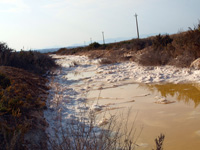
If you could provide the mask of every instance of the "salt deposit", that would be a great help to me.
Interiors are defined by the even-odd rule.
[[[96,89],[102,90],[100,89],[119,86],[127,82],[144,83],[164,83],[168,82],[173,83],[180,83],[191,82],[200,83],[200,70],[195,70],[187,68],[178,68],[171,66],[155,66],[147,67],[141,66],[134,62],[125,62],[107,65],[99,65],[99,59],[94,60],[90,60],[84,56],[64,56],[52,55],[52,57],[56,59],[57,64],[62,67],[54,72],[54,76],[50,78],[49,86],[52,88],[49,91],[49,97],[47,103],[47,109],[44,114],[49,126],[46,131],[53,139],[55,136],[55,128],[57,133],[62,132],[64,126],[66,128],[66,124],[72,121],[81,121],[87,111],[94,110],[99,111],[103,109],[103,106],[98,105],[98,101],[91,106],[86,106],[85,101],[87,97],[87,93],[91,90]],[[162,99],[158,100],[162,103],[167,101]],[[72,76],[68,76],[71,72]],[[101,123],[105,123],[104,119]]]
[[[81,64],[77,66],[76,71],[82,72],[87,71],[94,71],[96,74],[89,79],[87,80],[91,82],[95,81],[98,81],[111,83],[115,83],[119,81],[123,81],[128,79],[132,79],[136,82],[141,83],[155,83],[168,82],[173,83],[194,82],[200,82],[200,70],[195,70],[188,68],[178,68],[171,66],[155,66],[147,67],[141,66],[134,62],[126,62],[108,65],[100,65],[98,64],[99,60],[89,60],[87,57],[83,56],[61,56],[53,55],[54,58],[58,59],[57,63],[63,67],[68,68],[68,70],[71,70],[71,67],[76,65],[73,64]]]

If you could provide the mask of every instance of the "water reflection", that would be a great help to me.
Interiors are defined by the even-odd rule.
[[[196,108],[200,103],[200,84],[194,83],[196,84],[162,84],[164,85],[156,84],[147,84],[139,85],[146,88],[147,88],[152,92],[158,92],[162,95],[161,96],[167,97],[168,96],[177,97],[175,98],[179,101],[184,101],[188,105],[191,100],[193,101],[195,105],[194,107]]]

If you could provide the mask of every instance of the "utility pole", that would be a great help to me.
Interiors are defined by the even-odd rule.
[[[92,45],[92,38],[90,38],[91,43]]]
[[[105,45],[104,33],[105,32],[102,32],[103,40],[103,44]]]
[[[139,30],[137,17],[138,16],[135,12],[136,23],[137,31],[138,40],[139,38]]]

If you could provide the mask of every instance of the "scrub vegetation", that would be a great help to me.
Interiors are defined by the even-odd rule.
[[[54,60],[50,57],[46,55],[42,54],[38,52],[28,51],[29,52],[23,51],[17,52],[11,49],[4,43],[0,43],[0,146],[2,150],[12,150],[35,149],[41,149],[46,148],[45,131],[46,122],[43,118],[43,111],[46,107],[46,100],[48,87],[45,85],[48,80],[42,77],[46,72],[56,66]],[[41,142],[37,142],[38,139]]]
[[[4,43],[0,43],[0,66],[9,66],[23,69],[29,72],[34,73],[39,75],[43,75],[44,74],[53,67],[55,67],[56,66],[54,61],[50,56],[43,54],[39,53],[41,52],[31,51],[25,51],[21,50],[20,52],[16,52],[15,50],[11,49]]]
[[[159,34],[159,35],[146,38],[142,39],[135,39],[113,43],[100,45],[99,43],[93,43],[88,46],[75,48],[70,49],[62,48],[55,53],[60,55],[67,54],[65,55],[82,54],[87,55],[91,58],[103,58],[102,63],[113,63],[123,61],[133,61],[137,62],[142,65],[150,66],[154,65],[172,65],[178,67],[189,67],[192,61],[200,57],[200,23],[193,28],[189,28],[189,30],[185,32],[177,33],[178,34],[168,35],[169,34],[163,35]]]

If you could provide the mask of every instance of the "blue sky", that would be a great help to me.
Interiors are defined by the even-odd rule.
[[[188,29],[188,27],[194,27],[200,18],[200,0],[124,0],[0,0],[0,41],[7,43],[9,47],[18,50],[23,49],[35,49],[68,46],[78,43],[83,44],[84,41],[89,42],[91,37],[93,41],[102,41],[102,31],[104,31],[106,40],[110,38],[114,39],[119,37],[130,38],[134,38],[137,36],[135,20],[134,14],[137,13],[138,17],[140,34],[144,35],[164,33],[170,33],[168,34],[176,33],[179,31],[184,31]]]

